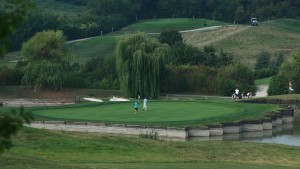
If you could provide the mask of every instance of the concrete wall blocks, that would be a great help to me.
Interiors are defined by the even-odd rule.
[[[186,129],[184,128],[172,128],[168,127],[167,129],[166,127],[166,137],[169,138],[188,138],[188,133]]]
[[[223,129],[224,128],[220,127],[218,128],[209,128],[209,136],[222,136],[224,134]]]
[[[189,128],[188,131],[188,136],[191,137],[209,137],[210,135],[210,131],[209,129],[197,128]]]
[[[276,126],[282,125],[282,118],[276,118],[276,122],[275,120]]]
[[[293,117],[291,116],[283,116],[282,118],[282,122],[283,124],[288,123],[292,123],[293,121]]]
[[[242,132],[250,132],[259,131],[263,131],[263,124],[243,124],[242,127]]]
[[[263,122],[263,130],[272,130],[273,127],[272,121],[271,122]],[[274,122],[275,122],[275,121]],[[274,123],[275,124],[275,123]]]
[[[229,134],[240,133],[241,131],[240,126],[223,126],[223,133],[225,134]]]

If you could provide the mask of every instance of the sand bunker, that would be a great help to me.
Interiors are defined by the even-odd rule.
[[[88,98],[84,97],[83,99],[88,101],[99,102],[103,102],[103,100],[94,98]]]
[[[114,96],[108,101],[118,101],[116,102],[123,101],[131,101],[129,99],[119,98]]]

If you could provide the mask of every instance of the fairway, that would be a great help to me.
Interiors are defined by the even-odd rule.
[[[33,113],[42,118],[61,120],[86,121],[93,121],[111,123],[120,123],[133,124],[148,125],[171,126],[179,126],[183,127],[188,126],[195,125],[214,124],[222,122],[229,122],[246,119],[260,118],[264,112],[275,110],[277,106],[273,105],[258,105],[239,103],[235,103],[231,101],[207,101],[204,100],[200,101],[156,101],[148,103],[148,111],[142,111],[142,103],[140,104],[138,113],[134,115],[133,102],[121,103],[107,103],[89,104],[87,105],[83,104],[75,107],[51,108],[33,111]]]

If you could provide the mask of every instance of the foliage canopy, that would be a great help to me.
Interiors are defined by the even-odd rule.
[[[145,34],[139,33],[138,34],[128,35],[118,41],[116,49],[116,59],[117,71],[120,83],[120,87],[123,92],[125,96],[134,98],[138,95],[149,98],[157,98],[159,94],[160,90],[161,80],[163,76],[164,72],[164,63],[167,56],[169,52],[169,45],[162,44],[155,39],[147,36]]]
[[[297,53],[292,53],[288,60],[284,61],[280,67],[278,75],[274,76],[271,80],[268,92],[269,95],[276,95],[287,94],[289,91],[289,82],[290,80],[292,84],[292,88],[294,89],[293,93],[299,93],[300,91],[300,54],[299,52]]]
[[[22,79],[22,84],[29,87],[35,91],[39,90],[46,87],[50,87],[56,90],[61,89],[63,84],[65,71],[67,70],[69,65],[70,59],[66,45],[66,40],[63,35],[62,31],[45,31],[38,33],[28,41],[24,43],[22,48],[22,52],[26,60],[27,64],[25,68],[25,73]]]

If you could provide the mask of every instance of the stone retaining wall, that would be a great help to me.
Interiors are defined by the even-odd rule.
[[[58,130],[71,131],[84,132],[99,133],[108,134],[127,135],[131,135],[156,134],[159,138],[166,139],[184,139],[196,137],[207,137],[213,139],[227,138],[228,139],[236,139],[236,134],[242,133],[247,134],[255,134],[254,132],[262,133],[266,133],[271,134],[267,130],[272,131],[273,128],[280,128],[284,124],[292,123],[293,121],[294,109],[283,109],[278,111],[277,111],[266,114],[261,120],[246,120],[234,123],[225,123],[221,125],[217,126],[196,127],[178,128],[173,128],[169,127],[165,128],[161,127],[150,127],[138,125],[118,124],[99,123],[81,122],[55,121],[38,121],[34,122],[29,126],[36,128]]]

